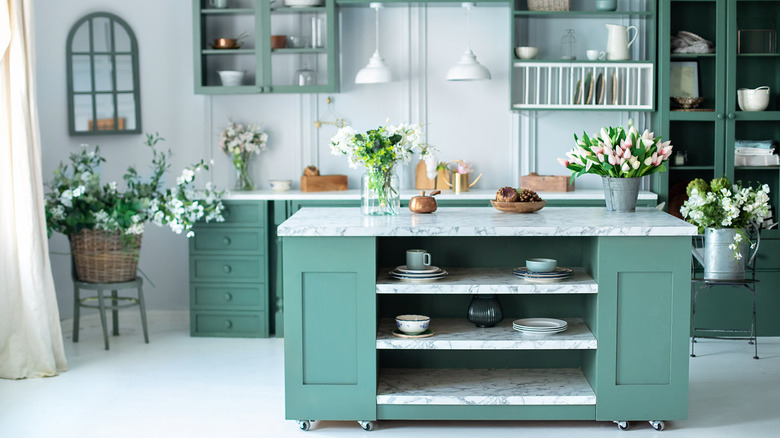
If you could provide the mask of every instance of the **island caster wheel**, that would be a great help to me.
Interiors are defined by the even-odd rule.
[[[371,431],[375,429],[376,425],[377,424],[373,421],[358,421],[359,425],[366,431]]]
[[[650,424],[655,430],[660,431],[664,430],[665,426],[665,425],[664,421],[659,421],[655,420],[657,421],[649,421]]]
[[[619,430],[624,431],[628,430],[630,426],[629,422],[627,421],[614,421],[617,425],[619,429]]]
[[[311,424],[310,420],[298,420],[297,422],[298,426],[301,430],[306,431],[310,430]]]

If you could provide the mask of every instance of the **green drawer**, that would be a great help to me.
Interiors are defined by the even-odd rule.
[[[247,310],[265,310],[266,306],[266,301],[265,285],[225,284],[220,285],[210,284],[191,284],[191,307],[199,309],[207,308],[218,309]]]
[[[266,262],[264,256],[220,256],[206,257],[190,256],[190,272],[191,280],[196,281],[238,281],[266,283]]]
[[[265,312],[191,312],[191,336],[234,337],[267,337],[268,333]]]
[[[246,252],[258,254],[264,254],[266,250],[266,234],[264,228],[246,229],[206,226],[204,227],[198,227],[195,231],[195,235],[190,240],[190,251],[194,253],[197,252]]]
[[[265,215],[266,201],[247,202],[225,201],[223,203],[225,207],[223,214],[225,221],[218,224],[229,224],[251,226],[265,226]]]

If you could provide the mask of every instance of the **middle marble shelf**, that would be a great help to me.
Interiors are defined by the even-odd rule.
[[[568,322],[568,329],[561,333],[542,336],[528,336],[512,329],[512,318],[506,318],[494,328],[479,328],[465,319],[447,318],[432,318],[429,328],[434,332],[434,336],[423,338],[400,338],[391,334],[395,327],[394,320],[390,318],[383,318],[380,322],[376,343],[376,349],[440,350],[530,350],[597,349],[597,340],[581,318],[562,318]]]
[[[515,277],[512,273],[512,268],[457,268],[443,267],[450,273],[447,277],[433,281],[404,281],[391,278],[387,273],[393,268],[381,268],[376,281],[376,294],[403,294],[407,293],[426,294],[593,294],[598,293],[598,284],[581,268],[573,268],[574,274],[569,278],[558,281],[543,281],[535,282]]]

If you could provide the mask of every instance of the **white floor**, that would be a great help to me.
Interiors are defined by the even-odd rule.
[[[752,359],[752,347],[744,341],[701,340],[697,347],[698,358],[691,358],[689,420],[668,423],[666,431],[656,432],[645,422],[632,423],[630,432],[620,432],[613,423],[585,421],[556,422],[524,421],[483,422],[471,421],[380,421],[376,431],[366,433],[354,422],[315,422],[310,432],[300,431],[294,421],[284,420],[283,361],[283,341],[279,339],[190,338],[187,312],[150,312],[150,345],[143,344],[139,318],[133,313],[121,315],[120,337],[111,337],[111,351],[104,351],[98,319],[91,315],[83,318],[79,344],[71,343],[71,320],[64,321],[65,343],[70,370],[54,378],[13,381],[0,379],[0,438],[96,437],[227,437],[360,437],[373,436],[413,438],[496,436],[556,437],[640,437],[645,436],[714,437],[780,437],[780,338],[760,338],[759,360]]]

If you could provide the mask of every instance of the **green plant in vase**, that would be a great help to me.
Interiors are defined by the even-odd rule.
[[[245,129],[244,125],[233,122],[229,122],[225,129],[222,131],[219,143],[221,149],[232,158],[232,163],[237,172],[235,190],[242,191],[255,189],[255,185],[249,172],[249,163],[252,156],[261,152],[267,150],[267,145],[268,135],[257,125],[248,125]]]
[[[335,155],[347,155],[350,168],[357,168],[358,162],[366,167],[366,173],[361,180],[361,212],[367,215],[393,215],[398,214],[400,207],[399,183],[398,178],[393,169],[398,162],[408,163],[416,153],[420,159],[425,161],[428,178],[435,178],[437,174],[437,160],[433,153],[434,148],[424,142],[424,133],[419,125],[401,124],[397,126],[381,126],[362,134],[357,132],[350,126],[341,127],[336,135],[331,138],[331,152]]]

